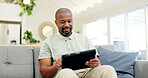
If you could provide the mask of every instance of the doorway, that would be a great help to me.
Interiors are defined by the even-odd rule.
[[[4,21],[0,21],[0,44],[21,44],[21,22],[16,22]]]

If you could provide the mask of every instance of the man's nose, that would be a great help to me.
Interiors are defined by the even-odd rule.
[[[69,23],[67,22],[65,22],[65,27],[68,27],[69,25]]]

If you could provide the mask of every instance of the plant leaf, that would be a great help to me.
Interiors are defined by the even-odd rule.
[[[22,16],[23,14],[23,12],[20,12],[19,16]]]
[[[23,8],[22,12],[20,12],[19,16],[21,16],[25,13],[27,12],[28,15],[32,15],[32,12],[35,5],[36,7],[35,0],[30,0],[30,4],[28,5],[29,4],[25,4],[24,5],[23,0],[17,0],[15,4],[17,4],[21,7]]]

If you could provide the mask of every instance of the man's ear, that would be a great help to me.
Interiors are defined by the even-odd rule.
[[[57,27],[57,21],[55,19],[55,23]]]
[[[57,24],[55,19],[55,22],[54,20],[55,24]]]

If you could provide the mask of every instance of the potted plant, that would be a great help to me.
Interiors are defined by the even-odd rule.
[[[31,31],[26,30],[24,33],[24,35],[23,39],[25,39],[26,43],[29,44],[36,43],[40,43],[40,41],[33,38],[32,36],[33,36]]]
[[[35,5],[36,7],[35,0],[30,0],[30,4],[25,4],[24,5],[23,0],[16,0],[18,1],[14,4],[17,4],[22,7],[20,8],[23,8],[23,11],[20,12],[19,16],[21,16],[25,13],[27,12],[28,15],[32,15],[32,12]]]

